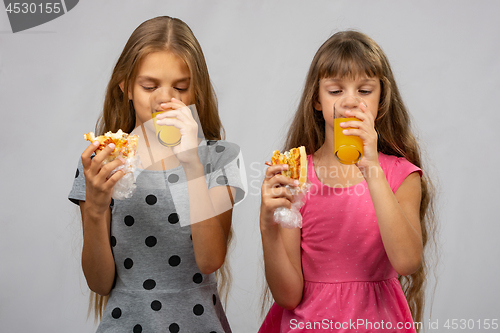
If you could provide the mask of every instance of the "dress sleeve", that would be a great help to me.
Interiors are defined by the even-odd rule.
[[[396,157],[393,162],[393,164],[389,171],[390,172],[386,175],[392,190],[395,193],[404,180],[413,172],[418,172],[421,177],[422,175],[422,170],[418,167],[411,163],[403,157]]]
[[[205,173],[207,177],[207,184],[209,189],[216,186],[228,186],[233,187],[236,191],[235,200],[235,204],[243,200],[247,191],[246,186],[246,177],[243,160],[243,157],[239,146],[233,143],[221,140],[222,141],[208,141],[209,157],[208,162],[205,166]]]
[[[79,205],[79,201],[85,201],[86,195],[85,179],[83,171],[83,166],[80,158],[78,164],[76,171],[75,177],[74,179],[73,186],[68,196],[68,199],[72,202],[78,205]]]

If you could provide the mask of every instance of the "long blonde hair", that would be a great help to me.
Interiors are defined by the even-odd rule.
[[[133,130],[136,122],[135,112],[132,102],[128,97],[129,88],[133,86],[141,60],[148,54],[159,51],[171,51],[185,61],[190,71],[192,94],[206,140],[219,140],[224,137],[224,130],[218,112],[218,107],[215,92],[211,83],[205,59],[200,45],[188,25],[179,19],[166,16],[162,16],[145,21],[135,29],[126,44],[113,70],[106,92],[102,113],[96,125],[96,133],[102,134],[108,131],[115,132],[120,129],[128,133]],[[232,280],[228,262],[226,260],[216,273],[221,301],[222,299],[225,304]],[[91,291],[89,306],[89,315],[93,313],[97,322],[101,318],[109,296],[101,296]],[[229,250],[232,238],[232,226],[228,235],[227,244]],[[123,91],[120,85],[123,81]]]
[[[424,252],[420,268],[412,275],[398,277],[404,291],[414,322],[420,322],[424,311],[424,297],[426,277],[431,266],[428,255],[435,247],[436,222],[433,203],[434,187],[422,164],[421,152],[417,141],[412,132],[409,113],[404,105],[387,58],[381,48],[370,38],[364,34],[354,31],[343,31],[333,35],[321,46],[314,57],[306,79],[304,91],[285,141],[284,150],[288,150],[294,147],[305,146],[308,154],[313,154],[323,145],[325,138],[325,121],[322,114],[314,109],[314,102],[318,100],[319,79],[334,77],[338,78],[349,77],[354,78],[360,75],[379,78],[381,85],[381,94],[378,113],[375,123],[375,127],[378,133],[378,151],[387,154],[405,158],[410,162],[422,169],[420,216]]]

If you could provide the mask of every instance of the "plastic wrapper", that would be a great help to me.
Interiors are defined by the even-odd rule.
[[[274,221],[279,224],[284,228],[292,229],[295,228],[302,228],[302,216],[300,212],[300,208],[304,205],[307,192],[309,191],[311,184],[306,182],[302,187],[292,187],[287,185],[286,188],[292,193],[293,197],[293,201],[290,209],[285,207],[280,207],[274,210]]]
[[[117,200],[121,200],[129,198],[132,196],[136,188],[135,179],[135,172],[139,163],[139,160],[137,154],[132,157],[126,158],[124,164],[114,169],[110,174],[110,176],[120,170],[124,170],[125,174],[114,186],[113,191],[112,198]]]

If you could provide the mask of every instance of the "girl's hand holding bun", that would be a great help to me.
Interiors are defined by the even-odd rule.
[[[295,187],[299,185],[298,181],[280,174],[281,172],[288,169],[288,164],[279,164],[270,166],[267,168],[265,176],[261,189],[261,220],[260,218],[261,229],[269,227],[273,225],[277,226],[273,218],[275,209],[280,207],[291,208],[291,203],[293,200],[293,196],[289,189],[285,188],[286,185],[295,186]]]
[[[122,171],[118,171],[110,176],[110,173],[116,168],[124,163],[122,158],[118,158],[104,165],[103,161],[111,154],[116,145],[112,144],[107,146],[98,154],[91,158],[92,155],[99,146],[99,142],[95,141],[89,145],[81,155],[85,178],[86,192],[86,207],[90,208],[95,214],[104,214],[109,208],[111,201],[114,185],[126,174]]]

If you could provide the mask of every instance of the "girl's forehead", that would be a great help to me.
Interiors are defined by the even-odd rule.
[[[190,71],[185,61],[178,55],[170,51],[155,51],[157,52],[152,52],[144,56],[138,64],[137,73],[138,76],[148,76],[152,77],[159,76],[171,76],[180,77],[178,76],[186,77],[190,77]]]

